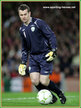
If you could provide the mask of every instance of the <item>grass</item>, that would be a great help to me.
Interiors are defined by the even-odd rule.
[[[65,104],[61,104],[59,98],[58,101],[54,104],[42,105],[38,102],[36,97],[37,95],[37,93],[36,92],[26,93],[19,93],[21,92],[15,93],[10,92],[8,93],[2,93],[2,106],[41,106],[42,107],[47,106],[45,107],[50,106],[79,106],[79,92],[66,92],[65,95],[67,99],[66,103]]]

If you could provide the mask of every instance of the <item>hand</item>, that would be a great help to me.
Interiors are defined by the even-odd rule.
[[[45,60],[49,62],[52,61],[53,61],[57,54],[56,49],[55,51],[51,51],[47,54],[44,56],[48,59]]]
[[[18,71],[20,75],[26,75],[26,65],[24,64],[20,64],[18,68]]]

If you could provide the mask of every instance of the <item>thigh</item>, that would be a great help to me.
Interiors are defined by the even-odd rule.
[[[49,84],[50,78],[49,80],[49,75],[40,75],[40,81],[43,85],[47,86]]]
[[[32,79],[39,80],[40,78],[40,73],[36,72],[32,72],[34,73],[30,73],[30,78]]]
[[[40,80],[40,73],[36,72],[32,72],[31,74],[30,72],[30,77],[32,82],[34,85],[38,85]]]

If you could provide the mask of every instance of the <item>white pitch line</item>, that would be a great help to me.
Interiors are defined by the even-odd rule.
[[[71,98],[80,97],[78,96],[67,96],[65,97]]]
[[[11,98],[1,99],[4,100],[23,100],[32,99],[32,100],[37,98],[33,97],[27,97],[29,98],[23,97],[25,98]]]

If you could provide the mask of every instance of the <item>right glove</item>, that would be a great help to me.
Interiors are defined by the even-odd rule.
[[[53,51],[51,51],[44,56],[48,59],[45,60],[49,62],[52,61],[53,61],[57,54],[57,48],[55,51],[53,48]]]
[[[18,70],[19,74],[23,76],[24,75],[26,75],[26,65],[24,64],[20,64],[18,68]]]

